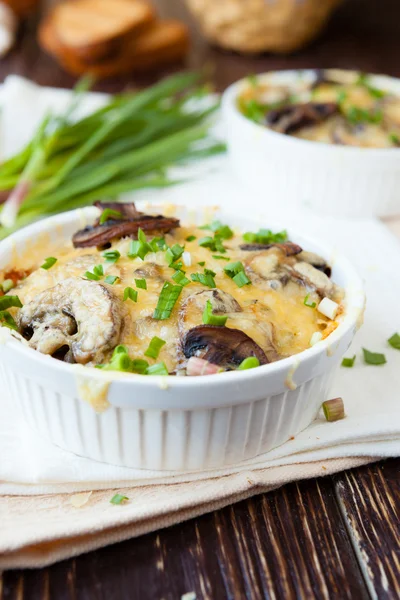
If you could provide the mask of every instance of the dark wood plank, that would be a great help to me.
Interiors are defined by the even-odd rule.
[[[40,571],[17,571],[4,573],[2,600],[58,598],[62,600],[143,600],[152,599],[179,600],[184,592],[195,591],[198,600],[224,600],[274,598],[288,600],[299,598],[337,599],[368,598],[368,593],[334,495],[334,488],[330,478],[287,485],[283,488],[170,528],[93,552],[75,559],[64,561]]]
[[[400,460],[392,460],[369,467],[365,467],[335,476],[335,485],[337,497],[367,583],[372,594],[380,600],[400,598]]]

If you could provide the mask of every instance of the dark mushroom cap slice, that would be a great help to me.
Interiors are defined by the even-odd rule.
[[[186,358],[199,355],[206,360],[212,363],[228,369],[236,368],[246,357],[257,357],[261,365],[269,362],[264,352],[257,343],[241,330],[209,325],[200,325],[188,331],[183,340],[183,351]]]
[[[240,249],[244,251],[260,251],[267,250],[271,248],[277,248],[281,250],[287,256],[293,256],[298,254],[302,252],[302,248],[298,245],[291,242],[286,242],[284,243],[272,243],[268,244],[256,243],[252,243],[244,244],[240,245]]]
[[[270,126],[275,130],[281,133],[290,134],[295,132],[305,127],[319,124],[338,112],[338,105],[334,102],[316,103],[318,102],[309,102],[311,103],[295,104],[272,110],[267,115],[266,124]]]

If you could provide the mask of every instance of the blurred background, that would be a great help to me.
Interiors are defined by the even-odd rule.
[[[12,73],[25,76],[41,84],[62,87],[71,87],[83,72],[92,72],[97,76],[96,88],[114,93],[130,85],[141,86],[152,83],[167,73],[186,67],[205,67],[218,90],[245,75],[273,69],[317,67],[338,67],[400,75],[400,38],[399,34],[400,2],[396,0],[154,0],[149,12],[143,13],[140,0],[7,0],[0,3],[0,81]]]

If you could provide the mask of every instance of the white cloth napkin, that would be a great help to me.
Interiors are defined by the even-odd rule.
[[[353,369],[340,368],[330,397],[343,396],[347,417],[342,421],[327,423],[322,416],[293,440],[255,459],[228,468],[199,473],[165,473],[122,468],[94,462],[74,455],[54,446],[27,427],[10,402],[8,390],[0,385],[0,494],[38,494],[181,482],[210,478],[257,469],[347,457],[387,457],[400,455],[400,414],[399,387],[400,352],[387,345],[387,339],[396,331],[400,331],[400,244],[382,223],[374,220],[351,221],[316,216],[310,213],[283,215],[269,207],[268,201],[273,199],[273,190],[261,190],[258,196],[251,195],[237,184],[224,156],[208,162],[207,175],[199,178],[177,187],[136,195],[135,198],[198,205],[223,205],[227,210],[253,213],[267,227],[269,219],[277,217],[298,230],[325,241],[350,258],[365,279],[368,300],[364,324],[347,356],[358,355]],[[31,136],[37,124],[49,108],[57,112],[66,105],[70,92],[38,87],[19,77],[11,76],[6,81],[1,92],[0,150],[3,158],[17,151]],[[386,354],[388,364],[381,366],[368,366],[363,363],[361,347]],[[88,95],[83,111],[90,110],[104,102],[104,95]],[[185,168],[185,177],[197,170]]]

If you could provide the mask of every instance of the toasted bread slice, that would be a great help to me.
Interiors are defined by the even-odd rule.
[[[125,37],[142,32],[156,17],[154,10],[145,0],[68,0],[56,6],[52,13],[52,21],[55,33],[66,53],[72,52],[83,60],[92,61],[115,54],[123,43]]]
[[[39,29],[39,39],[43,48],[57,59],[66,71],[76,76],[80,76],[89,73],[99,78],[105,78],[128,73],[155,69],[176,61],[182,60],[188,51],[189,43],[188,31],[185,25],[178,21],[173,20],[157,21],[145,32],[135,38],[130,39],[116,56],[96,62],[86,62],[70,53],[65,54],[55,32],[51,18],[47,18],[42,23]]]

